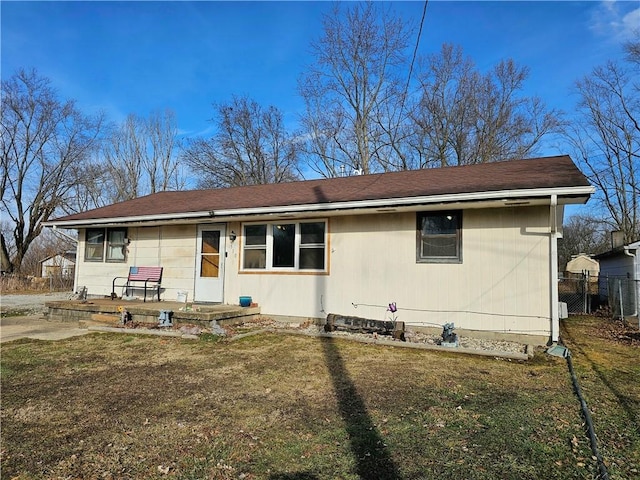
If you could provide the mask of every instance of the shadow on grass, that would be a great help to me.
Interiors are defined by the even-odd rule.
[[[366,406],[355,385],[349,376],[343,359],[333,338],[323,338],[322,343],[326,362],[332,381],[338,403],[338,407],[349,437],[350,446],[356,462],[357,473],[360,479],[394,480],[402,479],[398,469],[394,463],[386,446],[381,436],[367,411]]]
[[[300,472],[298,473],[276,474],[269,476],[269,480],[316,480],[318,477],[314,474],[306,472]]]
[[[628,417],[634,429],[639,436],[640,434],[640,419],[634,410],[632,404],[626,396],[611,382],[606,374],[594,360],[589,355],[570,332],[565,323],[563,330],[563,335],[571,344],[576,351],[585,358],[602,383],[607,387],[616,398],[621,407]]]

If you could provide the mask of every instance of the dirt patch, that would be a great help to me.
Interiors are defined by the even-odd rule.
[[[590,334],[595,337],[600,338],[630,346],[640,347],[640,331],[637,320],[634,321],[609,318],[602,318],[601,321],[590,326]]]
[[[616,320],[609,323],[604,331],[604,335],[610,339],[631,346],[640,347],[640,330],[637,323],[633,324]]]

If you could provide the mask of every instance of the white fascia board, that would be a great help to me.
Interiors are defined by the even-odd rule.
[[[73,228],[81,228],[85,226],[98,225],[105,225],[110,224],[117,225],[135,223],[142,223],[188,219],[207,219],[212,217],[213,211],[201,211],[199,212],[191,212],[145,215],[135,216],[77,220],[61,221],[51,221],[43,222],[44,227]]]
[[[475,201],[502,200],[529,198],[551,197],[551,195],[566,196],[588,196],[595,192],[595,187],[590,186],[586,187],[567,187],[548,189],[533,189],[497,191],[427,196],[378,199],[358,201],[295,205],[218,210],[213,211],[214,217],[225,217],[286,213],[312,212],[353,209],[378,208],[391,208],[412,205],[420,205],[452,203]]]
[[[591,185],[584,187],[564,187],[548,189],[532,189],[496,191],[411,197],[391,198],[355,201],[294,205],[272,206],[178,213],[174,213],[78,220],[42,222],[45,227],[74,228],[81,228],[94,225],[120,225],[136,223],[142,223],[146,224],[188,220],[188,223],[206,220],[215,221],[231,220],[237,217],[286,214],[291,215],[322,212],[376,209],[407,207],[418,205],[441,204],[461,204],[468,202],[506,201],[510,199],[543,198],[553,195],[560,197],[587,197],[596,191]],[[580,201],[567,203],[584,203]]]
[[[626,246],[629,249],[640,249],[640,241],[635,241],[637,242],[630,243],[630,244]]]

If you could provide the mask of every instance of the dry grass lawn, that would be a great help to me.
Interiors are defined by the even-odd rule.
[[[195,341],[120,334],[96,334],[55,342],[25,340],[3,344],[1,362],[2,478],[35,479],[340,479],[594,479],[596,469],[564,359],[539,353],[530,363],[361,344],[342,339],[321,339],[283,334],[262,334],[231,342],[208,337]],[[596,356],[600,343],[589,344],[589,319],[570,324],[571,342],[575,342],[574,364],[582,377],[613,479],[631,478],[640,466],[638,422],[638,348],[623,345],[615,360]],[[625,373],[621,384],[607,376],[622,367]]]

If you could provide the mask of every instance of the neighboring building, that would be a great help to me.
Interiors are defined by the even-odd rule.
[[[566,264],[565,273],[568,274],[585,274],[589,276],[590,280],[598,281],[597,280],[600,270],[599,262],[589,255],[580,252],[580,254],[572,256],[570,261]]]
[[[618,246],[607,252],[595,256],[600,265],[600,295],[607,298],[616,315],[631,316],[637,316],[640,296],[640,240],[626,245]]]
[[[56,276],[61,277],[73,278],[75,273],[76,255],[76,251],[68,251],[63,253],[50,256],[41,261],[41,276],[44,278]]]
[[[558,340],[557,240],[561,233],[564,204],[584,204],[595,190],[567,155],[485,164],[199,191],[163,192],[45,222],[47,226],[79,229],[77,285],[87,286],[89,294],[111,295],[111,278],[127,275],[129,266],[163,266],[162,299],[175,299],[181,290],[197,302],[238,303],[239,296],[251,296],[265,315],[301,319],[324,319],[329,312],[381,319],[389,302],[397,302],[399,319],[408,325],[427,327],[453,322],[457,329],[524,335],[539,341]]]
[[[589,255],[581,253],[577,255],[573,255],[567,264],[558,285],[559,295],[559,300],[567,305],[567,313],[579,314],[577,313],[589,313],[600,306],[601,300],[599,294],[599,263]]]

